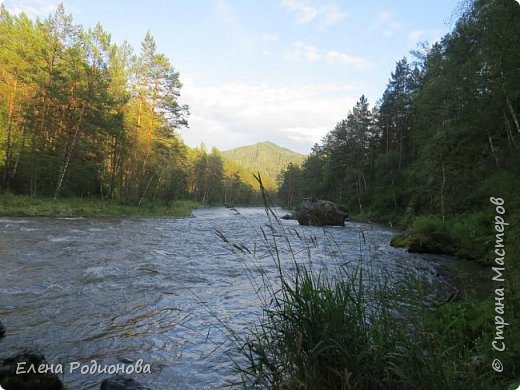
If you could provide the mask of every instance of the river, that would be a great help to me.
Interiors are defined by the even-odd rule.
[[[194,211],[193,217],[181,219],[161,218],[0,218],[0,318],[8,331],[0,342],[0,358],[8,357],[27,347],[42,351],[49,363],[64,364],[64,380],[70,389],[97,389],[105,375],[83,375],[78,371],[69,374],[67,366],[73,361],[88,365],[93,359],[100,365],[129,364],[140,359],[151,367],[151,374],[134,375],[135,379],[153,389],[204,389],[222,388],[236,379],[226,352],[231,346],[229,328],[237,332],[258,320],[262,303],[253,285],[263,278],[274,278],[276,274],[273,259],[265,245],[263,231],[269,240],[273,231],[263,208],[242,208],[237,211],[223,208],[207,208]],[[411,254],[388,245],[395,230],[379,225],[348,222],[346,227],[313,228],[299,226],[296,221],[280,221],[294,252],[303,257],[309,256],[325,272],[335,271],[337,264],[366,264],[394,275],[412,272],[427,282],[445,289],[446,281],[439,269],[449,268],[454,260],[444,256]],[[281,264],[289,270],[294,263],[282,249]],[[284,242],[284,237],[274,234],[276,242]],[[228,244],[218,236],[217,230],[228,239]]]

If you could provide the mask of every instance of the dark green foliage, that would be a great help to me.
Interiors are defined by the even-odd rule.
[[[286,207],[292,208],[296,206],[300,202],[303,197],[301,189],[303,180],[302,175],[302,169],[298,166],[290,163],[284,171],[279,174],[279,179],[278,197]]]
[[[434,217],[417,217],[406,234],[396,236],[391,242],[391,246],[407,247],[410,252],[423,253],[439,253],[454,254],[453,240],[445,224],[439,219]]]
[[[201,147],[193,149],[192,152],[188,178],[188,187],[192,198],[203,203],[234,205],[252,205],[261,203],[261,197],[257,186],[255,186],[253,172],[237,163],[226,158],[218,149],[214,148],[208,153],[203,144]]]
[[[455,253],[458,256],[471,259],[477,259],[484,263],[490,264],[494,257],[490,250],[493,245],[494,238],[493,233],[493,216],[488,212],[476,212],[471,214],[463,215],[450,221],[449,225],[450,235],[452,236],[456,250]]]
[[[304,155],[295,152],[285,148],[281,147],[270,142],[263,142],[256,144],[237,148],[221,152],[224,157],[239,164],[255,173],[260,172],[265,187],[270,190],[275,190],[278,176],[282,170],[286,168],[289,164],[300,165],[304,159]]]
[[[516,194],[520,193],[520,57],[517,50],[520,45],[520,25],[514,21],[520,16],[520,8],[514,2],[503,0],[484,1],[477,0],[466,3],[452,32],[430,47],[424,46],[422,51],[414,52],[415,62],[411,63],[405,58],[397,62],[382,98],[371,111],[363,95],[345,119],[340,121],[313,150],[297,175],[283,174],[280,188],[285,190],[280,199],[286,203],[286,188],[296,188],[298,195],[329,199],[343,205],[349,214],[364,220],[390,221],[395,225],[407,225],[416,237],[408,237],[406,243],[412,250],[450,253],[484,262],[490,261],[493,226],[489,223],[493,207],[489,202],[490,197],[502,197],[508,202],[508,215],[515,215],[520,209],[520,201]],[[517,248],[516,238],[512,237],[513,248]],[[426,217],[415,222],[417,215]]]
[[[440,253],[456,255],[463,258],[474,259],[483,264],[491,264],[494,259],[492,248],[494,243],[494,236],[493,215],[489,212],[476,212],[451,217],[444,222],[440,218],[433,216],[422,216],[415,218],[408,228],[404,233],[395,236],[391,241],[391,245],[397,247],[406,247],[410,252],[427,253]]]

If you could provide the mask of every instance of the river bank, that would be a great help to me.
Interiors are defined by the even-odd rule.
[[[492,245],[494,229],[492,224],[493,218],[490,210],[456,215],[448,216],[444,219],[437,215],[385,215],[369,210],[364,214],[356,214],[352,216],[352,220],[365,223],[372,222],[387,224],[400,230],[391,240],[390,245],[394,247],[406,248],[410,252],[417,253],[444,254],[476,262],[482,265],[489,266],[493,264],[494,256]],[[512,242],[511,247],[516,250],[520,249],[517,242]]]
[[[514,330],[519,318],[514,313],[519,301],[513,280],[517,274],[509,273],[505,286],[497,287],[489,274],[491,270],[481,262],[445,257],[444,243],[453,241],[448,232],[450,224],[419,217],[412,224],[415,239],[423,245],[429,240],[434,250],[408,250],[409,255],[434,252],[426,257],[435,265],[435,279],[431,286],[409,273],[397,284],[391,281],[391,275],[383,273],[383,283],[367,289],[364,281],[370,278],[370,272],[338,269],[330,279],[313,269],[312,261],[290,274],[280,273],[281,289],[270,294],[261,324],[250,330],[240,348],[248,363],[239,367],[245,386],[259,385],[263,388],[289,388],[296,383],[305,388],[401,389],[428,388],[516,389],[520,340]],[[464,225],[464,220],[452,221],[450,233],[457,232],[462,243],[464,232],[473,233],[465,239],[469,241],[478,235],[471,224]],[[432,300],[427,297],[431,291],[443,292]],[[351,229],[360,223],[352,220],[345,227]],[[370,223],[371,229],[385,229],[382,225]],[[370,252],[365,261],[371,262],[375,257]],[[500,300],[492,297],[493,287]],[[441,279],[449,283],[440,285]]]
[[[140,206],[127,204],[122,204],[118,202],[96,198],[60,198],[56,200],[49,198],[32,198],[28,196],[16,195],[8,193],[0,193],[0,216],[21,217],[31,217],[35,216],[48,217],[121,217],[125,216],[140,217],[154,216],[183,217],[191,215],[192,210],[202,206],[196,202],[185,200],[172,201],[167,205],[146,203]]]

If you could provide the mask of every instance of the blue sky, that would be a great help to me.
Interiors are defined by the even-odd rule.
[[[77,23],[91,28],[99,21],[117,43],[128,41],[137,51],[146,32],[150,30],[157,43],[159,51],[167,55],[180,75],[184,85],[180,99],[191,107],[190,128],[179,132],[189,145],[196,146],[203,142],[208,148],[216,145],[220,150],[267,140],[300,152],[305,153],[343,118],[363,93],[372,105],[380,98],[397,61],[416,47],[417,42],[426,41],[432,43],[451,30],[456,19],[459,0],[418,1],[252,0],[160,0],[136,1],[64,0],[64,6]],[[32,17],[45,17],[57,7],[58,0],[0,0],[10,11],[17,12],[23,11]]]

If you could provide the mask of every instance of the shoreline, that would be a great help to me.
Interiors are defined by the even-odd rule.
[[[181,200],[171,201],[168,205],[162,204],[146,204],[141,206],[121,203],[116,201],[96,198],[60,198],[56,200],[49,198],[32,198],[28,196],[0,193],[0,217],[186,217],[191,215],[193,209],[201,207],[200,203],[188,200]]]

